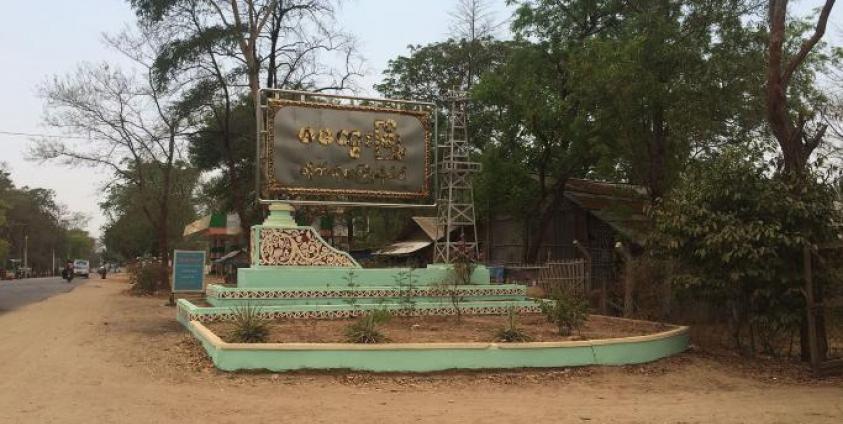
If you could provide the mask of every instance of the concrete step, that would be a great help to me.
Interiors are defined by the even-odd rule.
[[[418,302],[410,304],[399,304],[367,303],[345,304],[287,305],[256,306],[260,315],[267,319],[330,319],[347,318],[361,315],[368,311],[377,310],[387,310],[398,316],[444,316],[456,314],[456,306],[446,298],[436,302]],[[457,304],[464,315],[498,315],[505,314],[511,308],[523,313],[540,311],[539,304],[533,300],[526,299],[522,300],[474,301],[464,301]],[[185,299],[179,299],[177,305],[179,322],[186,323],[193,320],[204,322],[233,320],[238,310],[238,306],[222,306],[204,307],[198,306]]]
[[[510,284],[506,285],[409,286],[333,287],[329,286],[317,287],[311,286],[307,287],[272,289],[258,289],[226,287],[217,285],[208,285],[206,302],[214,306],[259,305],[266,306],[305,305],[340,305],[353,303],[398,304],[413,302],[420,303],[436,303],[457,296],[464,301],[517,301],[526,299],[527,287],[522,285]]]

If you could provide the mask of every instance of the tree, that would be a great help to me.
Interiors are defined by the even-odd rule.
[[[587,117],[581,103],[571,95],[573,88],[584,81],[573,81],[569,62],[582,48],[587,41],[616,23],[621,4],[616,1],[574,1],[541,1],[519,2],[513,27],[517,42],[505,64],[486,74],[473,92],[476,99],[498,111],[496,137],[506,153],[524,160],[524,166],[534,174],[537,181],[538,197],[532,204],[536,218],[530,231],[529,244],[525,257],[527,262],[535,262],[548,224],[561,203],[566,182],[572,176],[583,175],[593,165],[600,140],[595,137],[594,127]]]
[[[483,52],[483,43],[493,39],[496,26],[494,22],[494,15],[490,10],[485,0],[457,0],[457,7],[449,14],[452,20],[451,31],[453,37],[461,42],[464,51],[465,61],[465,70],[464,81],[457,85],[453,90],[461,90],[463,85],[466,92],[470,92],[481,72],[485,71],[477,67],[484,68],[482,63],[478,64],[477,54]]]
[[[90,236],[88,232],[82,229],[75,228],[67,230],[67,236],[66,259],[70,260],[77,259],[84,259],[92,262],[95,255],[95,240]]]
[[[239,215],[244,236],[259,214],[253,201],[257,195],[254,188],[256,122],[260,119],[260,80],[265,77],[266,87],[320,91],[329,90],[345,90],[360,73],[353,38],[335,29],[333,2],[329,0],[241,1],[222,2],[207,0],[130,0],[142,25],[156,25],[171,28],[175,36],[160,53],[156,61],[156,75],[163,81],[175,75],[187,74],[200,81],[189,95],[200,103],[193,117],[203,125],[192,139],[191,150],[201,169],[223,168],[225,178],[215,178],[209,188],[222,198],[220,204],[231,207]],[[325,54],[336,55],[344,67],[326,66],[322,59]],[[245,107],[250,108],[251,117],[242,116]]]
[[[106,38],[108,44],[131,60],[140,69],[140,74],[130,74],[106,64],[99,65],[83,64],[74,73],[64,77],[55,77],[41,88],[41,94],[46,100],[45,124],[64,132],[70,138],[38,140],[32,155],[45,160],[57,160],[64,164],[102,167],[111,171],[118,182],[134,186],[148,202],[142,205],[144,216],[153,227],[158,241],[157,254],[160,260],[159,288],[169,287],[169,228],[168,220],[174,169],[181,151],[188,120],[192,110],[191,98],[183,99],[180,95],[186,82],[162,84],[154,79],[153,61],[166,41],[158,36],[164,32],[145,27],[145,32],[137,36],[126,33]],[[154,188],[149,170],[155,168],[153,175],[161,177],[159,191]]]
[[[84,229],[88,221],[86,215],[69,212],[55,200],[55,193],[51,190],[39,188],[17,187],[13,184],[9,172],[0,167],[0,222],[0,267],[5,267],[11,258],[22,261],[26,255],[28,265],[35,274],[55,273],[54,265],[59,266],[66,257],[72,253],[84,254],[83,258],[89,258],[90,249],[72,249],[81,234],[87,235]]]
[[[781,150],[784,174],[792,178],[798,178],[804,176],[811,155],[822,141],[828,127],[826,123],[818,122],[812,130],[807,127],[817,112],[815,105],[805,104],[801,101],[799,92],[794,93],[792,87],[795,77],[810,60],[811,54],[820,46],[820,42],[825,33],[829,16],[836,0],[826,0],[819,13],[818,19],[811,35],[801,43],[794,53],[788,51],[787,37],[789,30],[787,23],[787,12],[788,0],[770,0],[768,11],[769,38],[767,55],[766,92],[766,106],[767,118],[771,131]]]
[[[452,21],[450,29],[452,36],[459,40],[465,40],[471,42],[487,38],[493,38],[496,26],[494,13],[489,8],[488,3],[484,0],[457,0],[455,8],[449,14]]]
[[[244,67],[251,96],[254,100],[256,121],[260,119],[259,97],[261,68],[258,52],[258,42],[280,0],[232,0],[227,2],[211,0],[202,1],[186,0],[129,0],[139,17],[147,23],[159,24],[180,11],[184,7],[201,13],[201,18],[212,19],[212,23],[196,32],[190,33],[188,44],[181,40],[174,40],[175,46],[181,47],[192,54],[197,49],[203,47],[208,41],[233,43],[238,52],[237,58]],[[197,27],[201,26],[197,20]]]
[[[430,102],[442,102],[452,96],[454,92],[466,92],[479,82],[482,74],[491,71],[504,63],[513,43],[498,41],[488,36],[473,42],[451,39],[426,45],[409,46],[410,54],[406,56],[400,56],[389,61],[382,82],[373,87],[386,98],[396,98],[411,99]],[[496,111],[488,109],[482,105],[472,104],[469,108],[469,141],[480,150],[486,147],[487,142],[493,138],[494,123],[498,116]],[[447,122],[448,112],[444,106],[440,111],[439,123]]]
[[[761,132],[760,86],[763,36],[751,23],[756,10],[752,2],[725,0],[708,2],[678,1],[628,2],[624,1],[519,1],[513,28],[517,37],[506,63],[485,74],[474,91],[474,99],[500,113],[494,118],[493,142],[510,158],[523,161],[523,167],[534,175],[538,188],[532,208],[539,218],[533,221],[526,261],[535,261],[548,223],[562,198],[568,177],[588,177],[646,185],[653,200],[663,196],[693,153],[747,141]]]
[[[729,307],[734,339],[740,348],[748,336],[751,345],[760,340],[763,350],[772,353],[781,348],[781,342],[798,330],[805,312],[800,261],[804,243],[830,241],[836,237],[833,226],[842,217],[833,205],[834,195],[831,185],[814,182],[794,187],[793,181],[777,177],[775,166],[769,160],[772,148],[734,146],[694,163],[680,177],[675,187],[653,211],[655,230],[651,245],[655,252],[666,255],[677,261],[677,286],[695,297]],[[782,196],[797,189],[800,196]]]
[[[122,261],[157,255],[159,243],[155,229],[145,217],[144,207],[151,208],[152,216],[158,216],[160,211],[156,210],[157,204],[155,200],[163,189],[162,184],[163,180],[160,169],[154,164],[146,164],[147,190],[141,192],[136,185],[124,183],[115,183],[108,187],[104,201],[100,205],[109,221],[104,225],[102,239],[106,254],[112,260]],[[168,210],[167,224],[168,246],[173,247],[181,243],[184,227],[196,219],[194,192],[199,174],[197,170],[187,167],[182,163],[177,163],[172,172],[172,185]]]
[[[590,136],[591,129],[589,123],[577,119],[577,107],[568,102],[566,78],[561,78],[545,49],[539,46],[526,44],[515,50],[507,63],[484,78],[475,90],[475,94],[480,101],[500,110],[496,127],[497,141],[505,155],[515,160],[522,159],[522,165],[536,179],[537,195],[530,204],[534,219],[530,229],[529,243],[524,259],[531,263],[536,262],[546,228],[561,204],[565,185],[570,177],[583,175],[594,161],[593,153],[597,140]]]
[[[813,78],[817,63],[817,50],[822,50],[821,40],[825,33],[829,17],[836,0],[825,0],[810,36],[806,39],[801,40],[801,32],[808,28],[804,25],[787,25],[788,0],[770,0],[768,11],[768,24],[769,34],[767,54],[766,90],[766,109],[769,128],[780,149],[782,177],[790,182],[791,190],[785,193],[794,199],[802,195],[800,188],[812,184],[809,166],[810,157],[823,142],[828,126],[821,115],[826,98],[815,91]],[[823,311],[819,308],[814,314],[818,347],[821,357],[825,355],[827,340]],[[810,356],[808,317],[804,318],[802,329],[802,356],[806,361]],[[822,303],[823,289],[819,283],[816,288],[816,302]],[[798,48],[787,36],[797,34]],[[808,237],[803,245],[810,246],[817,241]],[[819,58],[821,64],[825,61]]]
[[[619,179],[648,187],[651,199],[658,199],[666,192],[693,152],[729,144],[744,143],[757,136],[763,123],[761,86],[763,79],[763,34],[749,22],[758,8],[748,2],[727,0],[723,1],[658,1],[629,3],[618,11],[618,20],[609,28],[584,42],[583,48],[569,59],[572,80],[581,82],[572,86],[572,95],[593,122],[599,137],[607,142],[594,171],[597,176]]]
[[[9,205],[8,203],[10,191],[13,187],[10,176],[5,163],[0,162],[0,233],[4,233],[7,231],[6,224],[7,221],[6,216]],[[0,268],[3,268],[7,262],[9,250],[9,243],[6,239],[0,238]]]

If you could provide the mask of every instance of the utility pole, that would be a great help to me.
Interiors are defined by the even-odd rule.
[[[25,234],[24,239],[24,254],[23,256],[24,268],[28,268],[28,234]]]

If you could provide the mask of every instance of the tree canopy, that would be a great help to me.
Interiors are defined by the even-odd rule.
[[[23,266],[23,257],[27,256],[27,265],[36,273],[48,273],[52,271],[54,257],[58,267],[68,258],[95,260],[94,241],[83,227],[87,224],[87,217],[71,213],[63,206],[57,203],[54,192],[43,188],[17,187],[12,181],[10,172],[0,165],[0,268],[13,269],[10,258],[20,262],[15,266]]]

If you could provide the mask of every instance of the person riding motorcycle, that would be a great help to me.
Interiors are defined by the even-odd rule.
[[[105,265],[103,265],[99,267],[98,271],[101,277],[101,279],[105,279],[107,274],[107,269]]]
[[[71,282],[74,276],[74,271],[73,262],[69,260],[68,260],[65,265],[63,270],[62,271],[62,278],[65,280],[69,283]]]

